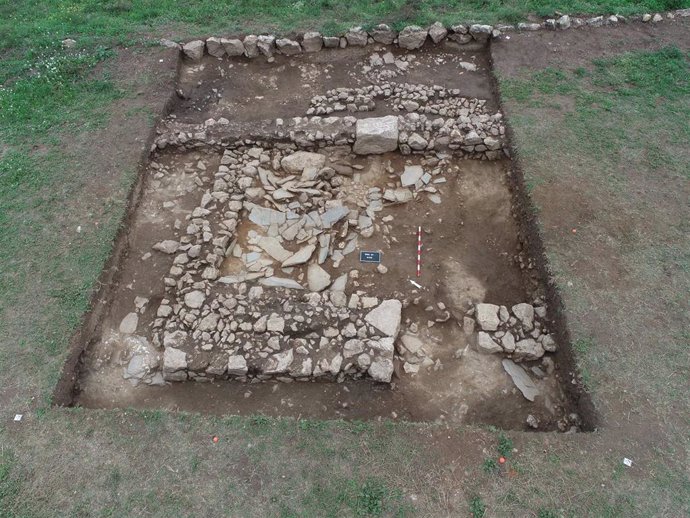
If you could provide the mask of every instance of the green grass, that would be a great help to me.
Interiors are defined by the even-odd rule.
[[[636,426],[644,414],[664,433],[664,449],[648,451],[646,430],[543,440],[514,434],[497,435],[473,429],[363,423],[203,417],[165,412],[59,410],[47,407],[64,359],[70,335],[79,323],[120,221],[133,170],[118,171],[102,198],[83,199],[101,172],[90,167],[87,141],[108,124],[114,102],[127,101],[127,117],[152,119],[146,106],[134,106],[130,91],[110,71],[117,44],[172,37],[266,30],[277,31],[328,27],[330,33],[354,24],[387,21],[397,26],[410,22],[519,21],[531,14],[550,15],[555,11],[629,13],[689,7],[688,1],[489,1],[271,2],[73,1],[49,2],[0,0],[0,243],[0,391],[6,422],[19,409],[28,415],[20,425],[0,428],[0,517],[99,516],[357,516],[484,516],[489,511],[498,516],[680,516],[690,513],[690,480],[682,460],[686,456],[687,408],[688,351],[687,298],[690,267],[687,220],[674,206],[688,179],[688,56],[678,49],[627,55],[572,69],[552,69],[501,81],[536,204],[555,183],[566,178],[577,188],[588,188],[597,216],[581,224],[576,245],[546,239],[574,328],[576,353],[601,402],[625,400],[626,414],[617,417]],[[591,243],[607,245],[605,257],[620,258],[626,289],[606,290],[616,279],[586,279],[572,273],[574,261],[595,262]],[[515,477],[497,476],[492,460],[468,446],[475,440],[508,456]],[[618,467],[622,455],[631,455],[646,470],[630,472]],[[458,447],[451,452],[436,449],[432,437],[442,434]],[[76,52],[62,49],[59,42],[67,36],[79,40]],[[617,333],[604,337],[591,321],[600,319]],[[563,96],[575,101],[575,109],[559,108]],[[620,220],[636,221],[637,228],[627,229]]]
[[[268,1],[264,0],[215,1],[199,0],[182,3],[172,0],[116,0],[109,2],[94,0],[65,0],[58,2],[4,0],[0,5],[0,49],[20,49],[28,43],[33,47],[55,46],[62,38],[79,36],[82,44],[101,39],[123,42],[150,33],[200,35],[215,31],[240,32],[263,30],[283,31],[328,28],[331,33],[353,25],[367,25],[387,21],[398,26],[403,23],[427,24],[439,20],[449,24],[469,21],[486,22],[515,22],[525,20],[528,15],[551,16],[557,11],[573,13],[610,13],[629,14],[689,7],[688,0],[583,0],[503,0],[391,0],[338,2],[331,0]]]

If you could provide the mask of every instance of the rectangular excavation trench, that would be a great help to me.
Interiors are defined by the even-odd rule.
[[[99,302],[104,308],[90,334],[83,337],[73,404],[89,408],[159,408],[218,414],[260,414],[312,418],[378,419],[491,424],[507,429],[525,429],[528,418],[540,430],[567,430],[579,424],[570,388],[572,368],[559,365],[558,334],[541,284],[523,245],[511,187],[511,163],[502,150],[508,146],[485,47],[447,43],[410,52],[380,45],[264,59],[204,57],[200,62],[182,59],[173,111],[158,124],[155,144],[143,171],[141,195],[122,236],[126,249],[117,266],[117,274]],[[367,138],[364,119],[371,125],[398,123],[398,136],[374,133]],[[417,228],[423,227],[422,275],[416,278]],[[360,263],[359,251],[381,251],[382,265]],[[530,402],[506,370],[516,371],[526,392],[537,394]]]

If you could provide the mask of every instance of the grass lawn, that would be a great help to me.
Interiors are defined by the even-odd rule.
[[[382,423],[300,422],[263,418],[220,418],[160,412],[62,410],[50,408],[50,396],[65,358],[69,339],[78,325],[122,217],[138,154],[113,153],[111,162],[91,156],[115,123],[124,142],[130,127],[143,133],[152,123],[152,100],[141,93],[157,79],[117,66],[125,44],[146,59],[153,38],[267,30],[284,31],[313,28],[333,31],[353,24],[418,22],[515,21],[556,11],[623,14],[690,7],[688,0],[606,1],[491,1],[267,2],[75,1],[0,1],[0,298],[0,517],[95,516],[540,516],[681,516],[690,514],[689,359],[690,227],[689,195],[690,85],[687,47],[635,52],[573,68],[565,66],[501,76],[501,88],[531,194],[537,208],[550,261],[565,300],[580,368],[603,418],[604,430],[578,436],[503,434],[494,429]],[[510,455],[508,471],[492,463],[499,452]],[[634,456],[638,472],[622,468],[622,455]],[[61,39],[77,38],[78,50],[62,50]],[[11,422],[15,413],[27,414],[21,424]]]

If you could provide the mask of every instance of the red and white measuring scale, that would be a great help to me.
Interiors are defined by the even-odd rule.
[[[422,242],[422,227],[419,225],[417,235],[417,255],[416,272],[416,276],[419,277],[421,276],[421,264]]]

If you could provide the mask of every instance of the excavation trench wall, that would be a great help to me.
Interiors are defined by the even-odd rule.
[[[352,145],[356,139],[356,117],[328,117],[310,116],[278,124],[275,120],[243,124],[217,120],[200,125],[172,122],[160,123],[147,138],[147,149],[140,158],[139,175],[130,193],[125,217],[115,240],[112,254],[99,280],[99,288],[92,297],[91,309],[84,317],[83,324],[72,339],[69,355],[64,367],[63,374],[55,389],[54,402],[58,405],[69,405],[73,403],[80,369],[80,358],[99,333],[102,317],[112,297],[112,288],[118,281],[119,265],[128,252],[128,227],[134,217],[147,181],[144,173],[152,151],[174,148],[219,150],[224,148],[260,144],[298,149],[312,149],[330,145]],[[563,384],[582,421],[582,429],[588,431],[597,427],[598,418],[590,397],[581,383],[572,349],[566,311],[549,267],[537,222],[536,211],[526,188],[519,151],[514,144],[513,131],[508,121],[501,121],[505,128],[494,150],[473,146],[486,146],[484,141],[469,145],[460,138],[455,142],[442,142],[436,147],[437,138],[427,140],[427,145],[419,149],[410,149],[406,138],[399,139],[398,145],[402,154],[421,153],[434,149],[454,152],[465,158],[496,159],[509,155],[512,159],[509,176],[513,198],[513,207],[518,215],[520,238],[527,256],[534,260],[539,279],[544,289],[551,325],[560,345],[556,357],[567,382]],[[491,39],[500,37],[518,28],[503,26],[499,28],[476,28],[468,32],[476,41],[485,42],[491,58]],[[180,101],[178,93],[163,103],[159,113],[160,121],[165,119]],[[178,49],[178,77],[183,63],[203,57],[190,54],[189,49],[172,45]],[[591,26],[622,23],[622,19],[602,21],[594,18],[581,24]],[[499,85],[492,74],[499,112],[503,112]],[[279,49],[274,40],[275,49],[256,55],[270,60]],[[539,27],[522,27],[521,31],[557,28],[546,22]],[[324,135],[315,141],[307,136],[320,131]],[[406,115],[399,115],[401,126],[409,123]],[[677,16],[687,16],[690,11],[677,11]],[[208,49],[209,39],[204,44],[204,49]],[[283,49],[292,45],[283,42]],[[180,92],[179,83],[174,90]]]

